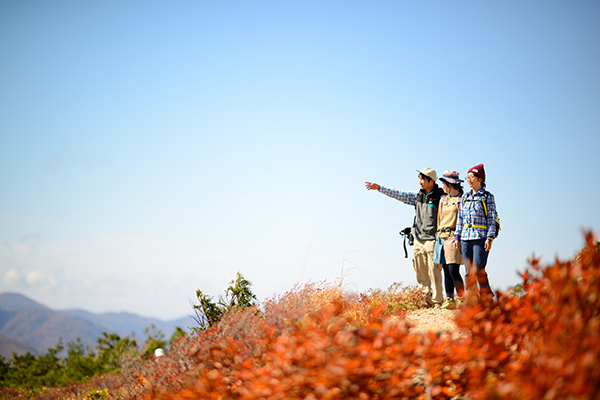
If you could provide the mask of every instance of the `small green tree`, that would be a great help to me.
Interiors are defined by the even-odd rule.
[[[5,359],[6,358],[1,355],[0,356],[0,387],[3,387],[4,385],[5,380],[8,375],[10,368],[11,365],[9,361]]]
[[[164,333],[160,329],[159,331],[153,323],[150,326],[144,329],[144,333],[146,337],[143,348],[142,353],[144,356],[148,356],[154,354],[154,351],[159,348],[164,348],[167,344]]]
[[[36,357],[30,353],[20,356],[13,352],[13,359],[8,363],[8,367],[2,376],[1,381],[3,387],[33,388],[43,386],[57,386],[65,383],[65,370],[64,361],[56,356],[63,350],[62,340],[61,339],[55,348],[49,348],[46,354]]]
[[[65,376],[67,381],[80,382],[90,377],[106,372],[91,349],[83,344],[80,338],[77,338],[76,341],[71,341],[67,344],[68,350],[68,354],[65,363]]]
[[[205,330],[209,327],[217,323],[221,318],[224,311],[220,306],[212,301],[212,297],[206,295],[199,289],[197,289],[196,294],[199,304],[195,305],[192,305],[196,315],[194,319],[198,323],[201,330]]]
[[[225,307],[228,312],[236,308],[241,309],[247,308],[255,305],[256,297],[251,290],[252,283],[244,278],[240,272],[237,272],[237,276],[235,280],[232,280],[226,290],[225,299],[224,301],[220,299],[220,304]]]
[[[206,295],[199,289],[195,292],[199,302],[200,303],[192,306],[196,315],[194,319],[198,322],[200,329],[205,330],[220,321],[224,314],[233,310],[247,308],[255,305],[257,299],[255,295],[251,290],[252,283],[243,277],[241,273],[237,272],[236,278],[230,282],[228,287],[225,291],[225,297],[220,296],[217,303],[213,302],[212,297]]]
[[[104,372],[117,372],[124,358],[134,356],[137,354],[137,345],[136,341],[128,337],[122,338],[116,334],[110,334],[103,332],[101,337],[98,339],[96,348],[98,352],[97,356],[99,364],[103,366]]]
[[[174,332],[169,340],[169,346],[180,338],[184,336],[187,333],[180,327],[176,327]]]
[[[68,343],[67,357],[57,357],[64,349],[61,338],[55,347],[49,348],[45,354],[37,357],[29,353],[20,356],[13,352],[12,360],[7,360],[0,356],[0,387],[5,387],[25,389],[31,389],[43,387],[54,387],[65,386],[74,382],[82,382],[94,376],[111,372],[118,372],[123,363],[137,358],[138,352],[137,346],[134,340],[127,338],[121,338],[117,335],[104,332],[98,340],[96,355],[89,346],[85,346],[79,338]]]

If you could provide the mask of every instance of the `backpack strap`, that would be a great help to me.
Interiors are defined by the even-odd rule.
[[[489,192],[485,191],[482,195],[482,199],[478,199],[476,200],[472,194],[468,193],[462,196],[462,205],[464,206],[465,202],[468,201],[480,201],[483,205],[485,216],[487,221],[487,214],[488,216],[487,207],[487,196]],[[473,228],[488,229],[488,226],[479,225],[467,224],[463,224],[464,229],[465,228]],[[466,197],[471,197],[469,198]]]
[[[466,194],[462,196],[462,203],[463,207],[466,202],[467,201],[478,201],[482,202],[484,210],[485,215],[486,219],[488,214],[487,207],[487,205],[488,191],[483,191],[485,192],[481,195],[482,199],[478,199],[476,200],[472,194],[470,193]]]
[[[443,203],[447,200],[446,199],[448,196],[448,194],[443,195],[440,199],[439,207],[440,209],[440,213],[443,207]]]
[[[470,193],[466,193],[465,195],[464,193],[461,199],[461,203],[463,204],[461,204],[464,208],[465,202],[466,204],[467,199],[470,195]],[[468,200],[471,201],[473,200]]]
[[[487,207],[488,191],[484,191],[483,196],[482,194],[483,199],[482,201],[484,209],[484,211],[486,219],[487,219],[488,214]]]

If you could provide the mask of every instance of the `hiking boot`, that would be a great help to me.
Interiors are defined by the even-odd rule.
[[[434,304],[433,299],[431,297],[427,297],[429,298],[426,298],[424,303],[423,308],[433,308]]]
[[[456,305],[459,309],[460,308],[466,304],[466,300],[464,298],[460,297],[459,296],[456,300]]]
[[[456,304],[454,299],[449,297],[445,299],[444,302],[441,307],[445,309],[454,309],[456,308]]]

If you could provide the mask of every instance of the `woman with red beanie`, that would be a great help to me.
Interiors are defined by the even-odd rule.
[[[481,293],[493,295],[489,283],[487,274],[485,270],[489,253],[492,247],[493,239],[497,236],[496,217],[496,206],[494,196],[486,190],[485,171],[482,163],[469,169],[467,176],[467,183],[472,190],[463,195],[459,209],[454,246],[457,250],[460,245],[469,274],[472,268],[476,268],[477,279]]]

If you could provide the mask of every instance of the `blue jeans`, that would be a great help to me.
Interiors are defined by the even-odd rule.
[[[471,240],[461,240],[461,246],[462,252],[467,268],[467,273],[469,273],[472,267],[477,267],[477,279],[481,292],[491,292],[487,274],[485,270],[489,253],[489,252],[484,249],[486,238]]]

